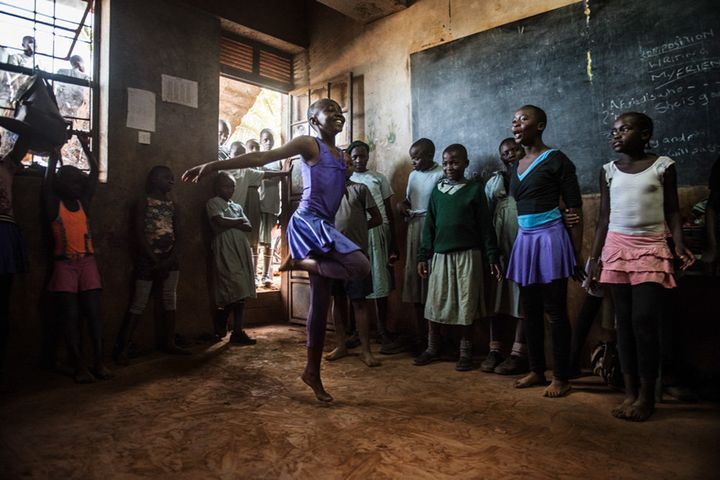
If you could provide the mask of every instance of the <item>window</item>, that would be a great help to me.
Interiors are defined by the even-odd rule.
[[[98,38],[95,27],[99,13],[94,0],[0,0],[0,115],[13,117],[15,96],[22,84],[36,71],[41,71],[53,88],[61,114],[67,119],[72,121],[74,130],[89,132],[93,140],[93,145],[97,145],[97,113],[98,85],[96,79]],[[87,163],[76,137],[72,137],[62,149],[62,160],[64,164],[87,170]],[[12,148],[14,135],[0,129],[3,139],[0,155]],[[45,159],[37,156],[27,156],[25,163],[46,164]]]

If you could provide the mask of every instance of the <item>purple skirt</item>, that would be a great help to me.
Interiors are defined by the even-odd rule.
[[[27,257],[23,237],[19,228],[15,223],[8,221],[0,221],[0,274],[12,274],[25,272],[27,268]]]
[[[332,250],[345,254],[362,249],[339,232],[331,222],[307,209],[297,209],[292,215],[287,228],[287,236],[291,257],[297,260],[306,258],[311,253],[326,254]]]
[[[576,262],[573,247],[568,233],[561,218],[538,227],[527,229],[520,227],[509,259],[506,277],[522,286],[526,286],[534,284],[548,284],[554,280],[567,278],[572,275]]]

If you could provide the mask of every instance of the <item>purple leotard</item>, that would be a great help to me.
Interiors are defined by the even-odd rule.
[[[300,163],[303,182],[303,191],[299,207],[293,214],[288,224],[287,235],[290,252],[293,259],[304,259],[311,253],[326,254],[332,250],[345,254],[361,249],[335,229],[334,220],[345,190],[345,163],[342,157],[335,157],[324,143],[316,138],[320,152],[319,161],[311,166],[304,162]]]

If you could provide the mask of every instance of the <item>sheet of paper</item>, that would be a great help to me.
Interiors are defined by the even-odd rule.
[[[194,108],[198,108],[198,84],[197,82],[168,75],[162,74],[162,101],[167,102],[176,103]]]
[[[132,88],[128,88],[128,100],[127,127],[150,132],[155,132],[155,105],[156,99],[155,93],[145,90]]]

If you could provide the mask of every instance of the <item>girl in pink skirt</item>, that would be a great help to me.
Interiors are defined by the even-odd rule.
[[[621,115],[615,120],[611,133],[610,145],[621,157],[617,160],[605,164],[600,172],[601,211],[591,254],[589,272],[590,282],[608,284],[615,302],[619,354],[625,383],[626,399],[611,412],[615,417],[633,421],[645,421],[654,412],[654,393],[659,364],[659,339],[658,330],[663,302],[667,290],[676,286],[672,266],[673,256],[666,241],[668,227],[675,243],[675,253],[682,262],[682,269],[688,268],[694,261],[693,255],[684,245],[679,212],[675,164],[672,159],[644,151],[653,131],[653,121],[644,113],[629,112]]]

